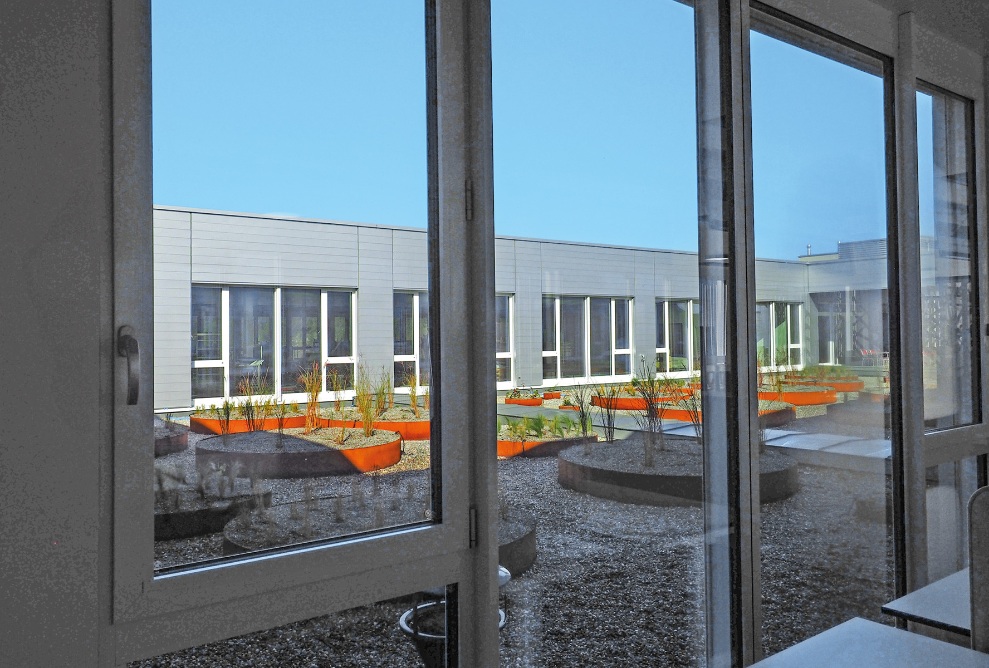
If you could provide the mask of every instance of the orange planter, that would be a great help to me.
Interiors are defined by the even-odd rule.
[[[190,430],[195,433],[202,434],[222,434],[221,419],[190,416]],[[231,418],[229,422],[229,433],[245,433],[249,431],[247,419]],[[287,428],[305,428],[305,415],[293,416],[285,418],[283,426]],[[263,421],[261,431],[278,430],[278,420],[274,418],[268,418]]]
[[[561,391],[548,391],[543,393],[543,399],[546,400],[555,399],[559,399],[563,396]]]
[[[507,404],[512,404],[526,406],[539,406],[543,403],[543,398],[512,398],[506,397],[505,402]]]
[[[620,397],[610,398],[592,394],[591,401],[592,406],[609,407],[619,410],[644,410],[646,407],[645,399],[638,397]],[[665,401],[669,401],[670,397],[658,397],[654,403],[659,403]]]
[[[564,449],[573,445],[584,443],[584,439],[580,437],[552,440],[533,440],[524,442],[519,441],[497,440],[497,457],[512,457],[521,455],[531,457],[552,456]],[[597,435],[590,435],[587,440],[593,442],[597,441]]]
[[[758,394],[760,400],[779,401],[791,404],[795,406],[803,406],[833,404],[837,402],[837,392],[829,388],[816,391],[786,392],[785,390],[780,394],[774,391],[760,391]]]
[[[578,411],[579,407],[578,406],[570,405],[562,405],[558,407],[558,408],[562,410],[567,410]]]
[[[397,432],[404,440],[428,440],[430,436],[430,421],[425,420],[417,421],[374,421],[374,428]],[[337,427],[360,428],[364,425],[362,421],[329,419],[321,418],[321,426],[329,428]]]

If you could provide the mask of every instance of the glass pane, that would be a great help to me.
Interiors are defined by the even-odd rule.
[[[881,63],[859,54],[857,63],[876,67],[868,72],[821,55],[801,33],[775,22],[751,34],[753,179],[755,227],[756,328],[757,340],[751,355],[759,360],[760,486],[766,487],[769,473],[792,476],[800,489],[788,499],[761,505],[762,640],[767,656],[856,616],[892,625],[879,608],[893,597],[892,522],[889,516],[891,480],[886,473],[891,452],[887,373],[881,361],[888,356],[886,131]],[[803,369],[788,365],[801,360],[800,324],[801,304],[803,315],[816,325],[806,330],[819,338],[803,350]],[[842,48],[834,44],[828,54],[841,56]]]
[[[154,185],[155,208],[155,409],[177,409],[170,423],[157,425],[163,441],[182,432],[185,449],[161,453],[155,462],[155,567],[160,570],[234,554],[365,533],[430,520],[434,508],[428,395],[423,387],[414,394],[393,391],[406,373],[417,371],[423,385],[430,379],[427,221],[429,215],[425,6],[400,2],[384,11],[373,3],[240,3],[165,0],[152,2]],[[396,368],[396,353],[415,359]],[[325,659],[325,665],[347,665],[345,660]]]
[[[270,288],[238,288],[230,288],[231,349],[230,354],[230,392],[232,396],[242,396],[248,394],[268,394],[273,392],[273,372],[274,290]]]
[[[623,299],[614,299],[615,317],[615,349],[628,349],[630,345],[629,320],[629,309],[630,301]]]
[[[430,385],[431,367],[429,333],[429,301],[427,293],[419,293],[419,334],[417,355],[418,359],[418,372],[419,376],[418,381],[420,386],[426,386]]]
[[[502,666],[704,666],[703,604],[705,538],[699,490],[703,487],[701,450],[687,412],[670,409],[662,420],[645,410],[598,410],[601,390],[636,405],[625,383],[600,389],[597,382],[616,374],[654,379],[653,331],[665,347],[665,322],[654,322],[663,298],[680,303],[678,354],[685,371],[691,354],[690,300],[698,296],[697,209],[693,12],[689,4],[666,0],[629,3],[493,0],[492,31],[496,235],[506,235],[495,256],[499,286],[517,286],[513,301],[515,381],[523,387],[518,398],[540,406],[498,402],[498,478],[502,501],[498,531],[534,531],[535,561],[505,562],[513,577],[500,591],[508,622],[500,634]],[[666,480],[684,470],[690,490],[671,495]],[[652,386],[656,399],[665,383],[680,382],[664,378]],[[542,382],[538,399],[526,391]]]
[[[222,300],[222,289],[211,287],[193,286],[191,301],[192,360],[220,360],[222,356],[221,306]]]
[[[320,325],[320,290],[306,290],[284,289],[281,292],[281,304],[282,392],[287,393],[306,391],[299,375],[314,369],[319,369],[321,365],[321,353],[322,337]]]
[[[689,301],[673,301],[669,303],[670,319],[670,372],[687,371],[689,360],[689,332],[688,328],[689,308]]]
[[[656,316],[656,348],[666,348],[666,333],[665,310],[665,301],[656,301],[655,318]]]
[[[511,358],[498,358],[496,361],[496,382],[507,382],[512,380],[511,365]]]
[[[556,379],[557,377],[558,356],[544,356],[542,359],[542,375],[544,379]]]
[[[590,349],[591,375],[611,375],[611,300],[602,298],[590,298]]]
[[[542,351],[556,351],[556,298],[552,297],[543,297],[542,302]]]
[[[567,378],[582,377],[586,375],[585,362],[585,321],[584,316],[585,300],[581,298],[563,297],[560,301],[560,311],[561,329],[560,333],[561,349],[561,376]]]
[[[495,330],[495,348],[496,352],[510,352],[510,332],[509,309],[509,297],[506,295],[498,295],[495,299],[495,311],[496,315]]]
[[[327,338],[328,344],[327,357],[349,357],[353,354],[352,335],[353,330],[352,321],[352,292],[327,291]]]
[[[923,322],[924,414],[928,432],[980,422],[979,395],[978,316],[976,278],[974,177],[972,102],[939,92],[917,93],[918,119],[918,145],[921,205],[920,216]]]
[[[415,361],[398,361],[394,363],[394,385],[396,388],[401,387],[410,387],[409,381],[415,372]]]
[[[666,373],[669,371],[668,362],[668,353],[657,353],[656,358],[656,373]]]
[[[395,292],[394,297],[393,319],[394,327],[394,355],[415,355],[415,348],[414,295],[410,293],[401,293]]]
[[[971,457],[928,468],[926,474],[927,485],[926,492],[928,559],[928,579],[931,583],[969,566],[969,541],[968,500],[978,487],[978,458]]]
[[[223,368],[211,367],[207,368],[192,368],[192,399],[207,398],[222,398],[224,394],[224,377]]]

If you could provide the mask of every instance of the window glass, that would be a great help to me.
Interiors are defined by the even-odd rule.
[[[353,329],[352,322],[352,292],[329,291],[326,293],[327,299],[327,335],[328,345],[327,356],[332,358],[337,357],[349,357],[353,354],[352,333]]]
[[[629,311],[630,301],[625,299],[614,299],[615,317],[615,348],[619,350],[630,349],[629,321]]]
[[[560,329],[561,355],[560,361],[561,377],[568,378],[582,377],[586,376],[585,359],[585,345],[586,341],[585,324],[585,299],[578,297],[561,297],[560,302],[560,317],[561,325]]]
[[[971,424],[980,420],[979,387],[977,260],[975,252],[976,226],[974,200],[973,115],[972,102],[930,88],[917,93],[920,196],[921,271],[923,308],[922,321],[925,423],[929,431]]]
[[[611,352],[611,300],[604,298],[590,298],[590,360],[591,366],[590,371],[591,375],[607,376],[612,375]]]
[[[556,297],[543,297],[542,302],[542,351],[556,351]]]
[[[753,181],[755,238],[756,339],[753,354],[758,357],[758,468],[763,491],[772,473],[798,476],[799,490],[791,499],[761,505],[762,641],[767,656],[856,616],[892,624],[879,610],[893,597],[891,496],[888,469],[892,446],[889,428],[887,196],[887,130],[882,60],[811,36],[779,18],[752,12],[756,30],[751,35]],[[814,305],[809,314],[818,345],[801,346],[800,303]],[[798,600],[813,600],[813,606],[794,605]]]
[[[301,374],[314,368],[321,373],[321,353],[322,337],[320,325],[320,290],[281,289],[281,312],[282,384],[281,391],[285,393],[301,392],[305,389],[299,378]]]
[[[192,357],[193,361],[204,360],[218,360],[222,358],[221,304],[222,290],[217,287],[192,286],[192,295],[191,311],[192,321]]]
[[[674,301],[669,303],[670,317],[670,371],[689,371],[689,336],[688,323],[690,310],[688,301]]]
[[[656,347],[659,349],[666,349],[666,334],[665,307],[666,301],[656,301]]]
[[[495,335],[495,348],[496,352],[510,352],[510,346],[509,297],[506,295],[498,295],[495,299],[496,314]]]
[[[211,398],[222,397],[224,394],[224,369],[221,367],[200,367],[192,369],[192,379],[191,398],[195,399],[202,398]]]
[[[393,315],[394,335],[394,355],[415,355],[415,349],[414,294],[395,292],[394,297],[394,311]]]
[[[230,353],[230,392],[233,397],[248,394],[268,394],[273,392],[273,368],[274,290],[270,288],[254,288],[239,287],[230,289],[231,346]]]

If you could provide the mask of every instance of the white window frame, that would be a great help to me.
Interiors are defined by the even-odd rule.
[[[666,362],[665,369],[656,372],[656,376],[667,376],[671,378],[680,378],[685,379],[690,378],[697,373],[694,363],[695,355],[700,353],[695,348],[693,333],[694,329],[694,306],[699,300],[695,298],[662,297],[655,300],[663,304],[664,314],[664,335],[666,344],[665,348],[656,348],[657,354],[662,353],[666,355]],[[686,353],[686,370],[670,371],[671,356],[671,333],[670,306],[672,302],[685,303],[687,318]]]
[[[496,359],[509,359],[509,381],[499,381],[495,384],[498,390],[512,389],[515,385],[515,347],[514,342],[515,338],[514,334],[515,330],[514,315],[514,295],[510,293],[497,293],[496,298],[503,297],[507,297],[508,335],[508,351],[496,351]]]
[[[331,288],[319,288],[311,286],[275,286],[273,297],[273,346],[275,350],[272,367],[274,393],[260,397],[290,402],[304,402],[307,398],[304,392],[282,392],[280,380],[282,372],[282,343],[281,339],[282,317],[281,301],[283,289],[320,290],[320,312],[322,375],[322,389],[318,397],[319,402],[335,400],[335,393],[327,389],[326,364],[352,364],[352,373],[356,373],[356,288],[349,287]],[[226,399],[235,400],[230,388],[230,288],[257,287],[268,288],[273,286],[253,285],[220,285],[195,282],[192,287],[220,288],[221,292],[221,332],[222,358],[218,360],[193,361],[192,368],[223,368],[224,395],[216,397],[192,398],[192,408],[202,409],[217,405]],[[328,334],[326,330],[329,292],[348,292],[350,298],[352,355],[343,357],[328,357]],[[353,389],[340,392],[340,399],[351,399],[354,395]]]
[[[421,354],[420,345],[420,295],[425,291],[419,290],[396,289],[393,294],[411,294],[413,298],[413,355],[401,355],[393,354],[393,362],[413,362],[418,383],[418,390],[428,389],[429,384],[423,384],[420,363]],[[410,388],[401,382],[405,379],[393,378],[393,385],[397,394],[409,394]],[[394,318],[394,298],[392,304],[392,315]]]
[[[542,387],[570,386],[585,383],[609,383],[630,381],[634,374],[634,323],[633,318],[634,300],[632,296],[586,295],[549,295],[545,294],[541,297],[554,299],[555,317],[555,351],[542,351],[541,357],[556,357],[557,379],[543,379]],[[583,301],[583,327],[584,368],[582,377],[561,378],[561,327],[560,312],[561,297],[580,297]],[[609,334],[610,348],[610,373],[606,375],[590,375],[590,300],[592,299],[609,299],[610,330]],[[627,300],[628,304],[629,348],[616,349],[615,300]],[[615,374],[615,355],[628,354],[630,358],[629,374]]]

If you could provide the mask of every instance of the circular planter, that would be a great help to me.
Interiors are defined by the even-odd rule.
[[[790,391],[785,390],[781,393],[774,391],[759,391],[758,396],[760,400],[780,401],[797,406],[804,406],[832,404],[837,402],[837,392],[829,387],[814,390]]]
[[[562,398],[562,391],[547,391],[543,393],[543,399],[546,400],[558,399]]]
[[[404,440],[430,440],[430,420],[414,420],[412,421],[374,421],[374,428],[398,433]],[[362,428],[364,422],[357,420],[346,420],[321,418],[321,426],[332,428],[346,427],[351,428]]]
[[[606,447],[595,448],[590,455],[584,455],[581,448],[571,449],[561,453],[558,459],[558,479],[562,487],[622,502],[661,506],[676,505],[701,505],[703,497],[702,462],[698,444],[666,436],[668,451],[655,453],[654,467],[646,468],[641,465],[643,457],[643,444],[638,436]],[[796,460],[775,452],[765,452],[760,457],[760,501],[766,503],[788,498],[799,490],[799,481]]]
[[[560,405],[558,408],[561,410],[566,410],[579,411],[579,407],[574,405]]]
[[[155,541],[188,538],[222,531],[227,523],[239,513],[257,508],[257,498],[253,495],[238,495],[219,499],[200,501],[201,507],[179,510],[156,511],[154,518],[154,537]],[[266,491],[261,499],[265,507],[271,506],[271,491]]]
[[[591,406],[608,407],[618,410],[622,410],[641,411],[646,409],[646,401],[641,397],[603,397],[599,395],[591,395]],[[669,401],[671,397],[663,396],[657,398],[653,403],[660,403],[664,401]]]
[[[356,448],[338,449],[319,444],[296,436],[284,435],[281,448],[278,447],[278,434],[271,432],[252,432],[247,434],[231,434],[227,436],[216,436],[202,440],[196,447],[197,467],[214,465],[238,468],[242,477],[257,476],[263,478],[296,478],[329,476],[368,472],[394,465],[401,459],[401,438],[396,434],[386,443]]]
[[[792,379],[795,383],[830,388],[842,393],[857,392],[861,390],[865,387],[865,383],[856,377],[840,378],[802,378],[796,377]]]
[[[195,433],[208,435],[213,434],[222,434],[221,420],[213,418],[190,416],[190,430]],[[228,433],[233,434],[250,432],[248,421],[242,418],[230,418]],[[295,415],[286,417],[283,424],[283,428],[305,428],[305,415]],[[278,429],[278,418],[270,417],[263,420],[261,431]]]
[[[505,403],[526,406],[539,406],[543,403],[543,398],[517,398],[505,397]]]
[[[188,447],[188,431],[183,431],[179,433],[173,433],[155,437],[154,444],[154,456],[159,457],[183,451]]]
[[[403,613],[399,620],[399,624],[404,634],[412,640],[426,668],[441,668],[446,665],[445,653],[446,641],[445,629],[446,609],[446,600],[438,600],[419,604]],[[506,622],[506,616],[503,610],[499,609],[499,629],[503,628]]]
[[[517,456],[528,457],[546,457],[555,456],[561,451],[574,445],[597,441],[597,435],[590,435],[586,440],[582,437],[577,437],[543,441],[519,441],[497,440],[497,457],[513,457]]]
[[[792,406],[788,406],[779,408],[758,410],[760,428],[774,428],[786,425],[796,419],[796,412]],[[690,412],[685,409],[679,408],[671,407],[665,409],[662,413],[662,418],[687,422],[691,422],[691,417]],[[699,410],[696,417],[700,420],[702,415]]]
[[[536,523],[534,518],[531,514],[511,507],[506,516],[499,517],[498,536],[499,545],[498,552],[498,562],[511,573],[511,577],[517,577],[528,570],[533,564],[536,558]]]

